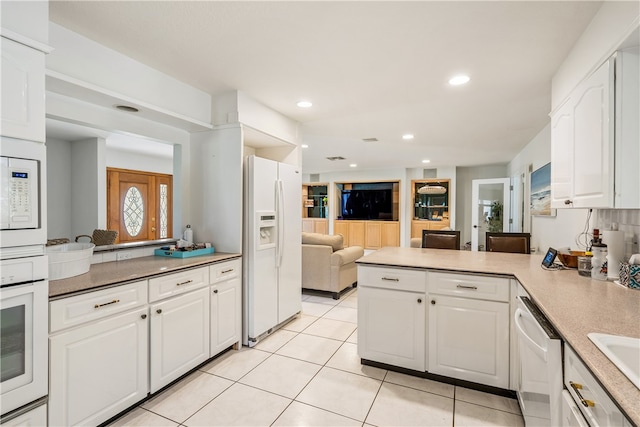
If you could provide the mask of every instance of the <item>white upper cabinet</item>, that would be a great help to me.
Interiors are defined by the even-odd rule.
[[[592,208],[638,207],[639,195],[638,184],[640,177],[637,166],[628,167],[640,161],[637,124],[638,110],[638,57],[636,52],[619,51],[604,63],[592,74],[575,88],[563,105],[553,113],[551,119],[551,179],[552,207],[558,208],[569,207]],[[635,90],[630,86],[635,84]]]
[[[2,97],[0,113],[2,135],[19,139],[45,142],[45,104],[44,53],[1,36],[0,40],[1,62],[1,87]]]

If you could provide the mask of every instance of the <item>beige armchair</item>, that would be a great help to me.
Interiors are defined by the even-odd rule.
[[[343,235],[327,235],[316,233],[310,233],[302,232],[302,288],[323,291],[331,292],[334,299],[339,299],[340,294],[343,290],[357,283],[357,269],[355,261],[364,255],[364,249],[359,246],[343,247]]]

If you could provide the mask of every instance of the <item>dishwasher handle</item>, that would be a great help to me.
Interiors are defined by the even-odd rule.
[[[548,350],[540,345],[528,335],[523,328],[521,318],[526,316],[529,317],[532,321],[537,323],[534,317],[520,308],[517,308],[515,314],[514,318],[515,324],[519,337],[523,338],[528,346],[541,358],[547,363],[547,358]]]

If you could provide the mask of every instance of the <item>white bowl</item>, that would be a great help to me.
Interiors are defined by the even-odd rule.
[[[71,277],[83,274],[89,271],[93,252],[95,244],[91,243],[66,243],[66,244],[50,246],[45,249],[49,260],[48,268],[49,274],[49,280],[57,280]]]

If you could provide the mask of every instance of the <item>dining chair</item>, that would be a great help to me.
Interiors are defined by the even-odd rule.
[[[517,253],[530,254],[530,233],[512,233],[490,232],[486,232],[486,250],[490,252],[498,252]]]
[[[449,231],[441,230],[423,230],[422,239],[422,248],[451,249],[460,250],[460,231],[448,230]]]

